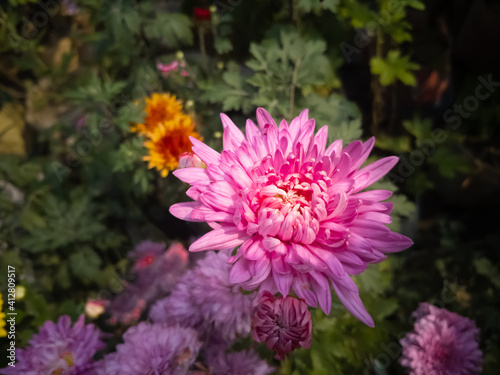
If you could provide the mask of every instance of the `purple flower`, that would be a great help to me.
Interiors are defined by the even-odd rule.
[[[310,347],[312,332],[312,324],[311,315],[305,303],[295,298],[289,296],[285,297],[281,296],[276,299],[269,291],[265,291],[256,299],[255,308],[252,317],[252,338],[258,342],[264,342],[269,349],[277,352],[274,358],[283,360],[286,354],[300,347],[306,348]]]
[[[65,9],[65,13],[68,15],[75,15],[80,11],[80,7],[77,5],[75,1],[69,0],[63,0],[62,3]]]
[[[141,290],[142,298],[149,302],[162,298],[168,294],[177,282],[181,275],[185,272],[188,261],[188,251],[179,243],[172,243],[165,252],[165,245],[149,241],[145,241],[138,245],[135,250],[131,255],[136,261],[133,271],[137,275],[137,279],[134,284]]]
[[[96,375],[149,375],[156,374],[175,375],[186,374],[190,367],[194,362],[202,345],[198,339],[196,331],[188,328],[171,327],[161,324],[151,324],[142,321],[139,325],[129,328],[123,336],[124,343],[117,346],[116,353],[112,353],[96,364]]]
[[[230,266],[227,262],[228,254],[224,252],[209,252],[205,258],[200,260],[195,268],[184,275],[172,292],[170,296],[157,302],[150,311],[150,316],[153,321],[163,323],[177,323],[183,326],[195,328],[204,336],[218,337],[226,342],[232,342],[238,335],[245,336],[250,333],[250,317],[253,295],[245,295],[241,293],[240,287],[231,283],[229,279]]]
[[[103,349],[105,345],[101,340],[101,332],[91,324],[85,325],[83,314],[72,327],[70,317],[66,315],[60,317],[57,323],[48,320],[33,337],[29,342],[29,346],[25,349],[16,349],[16,362],[15,367],[8,367],[1,370],[2,374],[9,375],[38,375],[42,374],[67,375],[86,375],[90,373],[93,367],[93,357],[97,351]]]
[[[406,335],[401,341],[403,352],[400,361],[401,365],[407,368],[409,374],[414,375],[475,375],[480,373],[482,368],[482,353],[478,346],[479,330],[473,321],[444,309],[438,308],[427,303],[422,303],[419,308],[412,314],[416,319],[413,332]]]
[[[185,271],[188,263],[188,253],[180,243],[172,243],[167,250],[165,244],[148,241],[143,241],[128,255],[135,261],[131,274],[136,278],[126,285],[123,291],[116,296],[109,306],[108,311],[112,314],[111,323],[119,322],[128,324],[138,320],[141,314],[147,306],[157,300],[166,296],[176,284],[179,279]]]
[[[119,323],[126,324],[132,324],[138,321],[146,306],[146,301],[141,298],[141,290],[132,284],[128,284],[123,291],[116,295],[109,305],[107,311],[112,315],[108,322],[111,324],[115,324]]]
[[[266,375],[273,372],[273,368],[268,365],[266,361],[262,360],[254,351],[248,350],[238,352],[226,353],[223,351],[210,351],[207,356],[208,367],[211,375]]]

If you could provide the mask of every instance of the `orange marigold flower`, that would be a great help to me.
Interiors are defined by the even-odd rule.
[[[194,122],[190,116],[183,114],[179,114],[172,119],[159,123],[152,132],[148,134],[148,139],[144,144],[150,154],[142,159],[149,162],[148,168],[157,168],[161,173],[162,177],[166,177],[170,171],[178,167],[179,158],[183,153],[192,151],[192,146],[189,136],[202,140],[202,138],[194,129]]]
[[[153,132],[160,123],[174,119],[177,116],[182,115],[186,116],[182,112],[182,102],[176,99],[175,95],[171,95],[167,93],[162,94],[154,93],[150,98],[146,98],[146,109],[145,107],[146,116],[143,124],[134,124],[131,129],[132,132],[138,132],[142,134],[147,134]]]

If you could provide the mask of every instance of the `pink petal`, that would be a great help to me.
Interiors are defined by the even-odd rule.
[[[246,122],[245,132],[247,141],[251,142],[254,138],[259,137],[261,136],[261,132],[259,129],[252,120],[248,119]]]
[[[195,154],[207,165],[212,164],[216,164],[220,163],[220,154],[205,144],[194,137],[190,136],[189,138],[193,145],[192,149]]]
[[[239,259],[232,267],[231,269],[229,279],[230,277],[230,282],[234,284],[239,284],[244,282],[250,279],[251,275],[248,269],[248,262],[244,259]]]
[[[332,303],[331,296],[330,283],[328,279],[323,275],[317,272],[311,272],[312,279],[311,281],[320,306],[327,316],[330,312]]]
[[[189,250],[195,252],[209,250],[221,250],[230,249],[240,245],[250,236],[234,227],[221,227],[223,228],[216,229],[209,232],[191,244]]]
[[[359,296],[359,292],[356,286],[347,274],[342,280],[332,280],[332,284],[336,293],[340,300],[349,311],[358,319],[365,324],[371,327],[374,327],[374,323],[373,320],[366,310]]]
[[[241,248],[244,253],[246,258],[252,260],[257,260],[265,256],[265,253],[263,249],[262,241],[260,240],[254,240],[253,238],[244,242]]]
[[[265,128],[265,125],[270,124],[276,127],[276,124],[274,120],[270,114],[263,108],[258,108],[256,113],[257,119],[258,124],[262,132]]]
[[[204,206],[200,206],[192,210],[191,217],[192,221],[193,220],[209,222],[220,222],[233,223],[233,219],[234,215],[226,212],[218,212],[208,207]]]
[[[284,296],[288,296],[290,288],[293,280],[293,275],[290,273],[285,274],[281,274],[277,272],[274,272],[274,268],[273,271],[273,276],[274,280],[279,292]]]
[[[202,221],[204,220],[200,220],[192,219],[191,216],[192,210],[202,205],[198,202],[184,202],[182,203],[178,203],[173,205],[169,208],[169,212],[174,216],[179,219],[189,221]]]
[[[323,155],[326,145],[328,137],[328,126],[323,126],[316,134],[314,138],[312,143],[311,148],[315,145],[317,146],[319,153],[319,155]]]
[[[373,238],[367,239],[372,247],[385,253],[389,253],[401,251],[406,249],[413,245],[413,241],[407,237],[398,233],[392,232],[381,238]]]
[[[357,176],[366,175],[366,172],[369,172],[368,177],[360,184],[355,187],[354,192],[362,190],[377,181],[385,175],[396,165],[398,161],[398,157],[393,156],[391,157],[387,157],[370,164],[362,169],[354,173],[353,177],[356,181]]]
[[[226,150],[233,150],[241,145],[241,143],[245,140],[245,136],[241,131],[225,114],[221,113],[221,120],[224,128],[223,143],[223,148]]]
[[[371,202],[376,202],[380,201],[385,200],[392,196],[392,192],[388,190],[372,190],[370,191],[362,192],[355,195],[356,198],[361,199],[364,201]]]
[[[206,169],[200,168],[184,168],[182,169],[178,169],[173,172],[174,175],[182,181],[191,185],[206,185],[210,183],[210,178]]]
[[[205,205],[217,210],[221,210],[227,212],[234,213],[235,209],[235,203],[233,198],[221,195],[218,195],[212,192],[204,191],[200,196],[200,201]]]

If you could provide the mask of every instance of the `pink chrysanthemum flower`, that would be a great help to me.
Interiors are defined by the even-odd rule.
[[[341,301],[356,317],[371,327],[374,322],[362,304],[357,287],[349,276],[361,273],[371,263],[376,263],[386,259],[384,254],[404,250],[412,244],[411,240],[397,233],[391,232],[386,226],[391,220],[392,203],[381,202],[391,196],[391,192],[384,190],[362,191],[387,173],[397,163],[398,157],[384,158],[361,169],[374,144],[373,138],[364,143],[356,141],[342,149],[342,140],[337,140],[324,150],[327,142],[327,126],[322,127],[314,136],[315,123],[305,110],[289,124],[283,119],[279,127],[264,109],[257,109],[258,128],[251,120],[247,120],[245,136],[226,115],[221,114],[224,129],[223,150],[220,154],[195,138],[191,138],[193,152],[206,164],[206,168],[186,168],[175,171],[174,175],[192,186],[186,194],[195,201],[172,205],[170,212],[176,217],[190,221],[208,222],[213,230],[191,244],[190,251],[238,248],[236,255],[230,259],[234,263],[231,272],[231,281],[249,290],[258,288],[287,296],[291,289],[311,306],[316,307],[317,303],[328,314],[331,307],[330,282]]]
[[[479,330],[473,321],[444,309],[424,303],[412,315],[417,319],[412,333],[408,333],[401,341],[403,351],[400,363],[408,369],[410,375],[475,375],[480,374],[482,366],[482,353],[479,348],[478,343]]]
[[[290,296],[285,297],[281,296],[275,298],[269,291],[264,291],[256,300],[256,305],[253,312],[252,319],[252,337],[255,341],[266,343],[268,349],[276,351],[275,359],[284,360],[286,354],[300,347],[309,348],[311,343],[312,331],[312,324],[311,315],[305,303]]]

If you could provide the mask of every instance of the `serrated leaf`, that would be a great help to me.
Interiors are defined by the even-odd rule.
[[[99,272],[99,268],[102,262],[100,258],[96,252],[89,247],[85,247],[77,250],[69,256],[69,264],[72,274],[78,278],[87,285],[89,283],[98,276]]]
[[[169,13],[161,13],[154,19],[146,23],[144,27],[144,31],[147,38],[157,39],[161,39],[161,41],[171,48],[176,48],[184,44],[191,45],[193,41],[192,24],[190,18],[183,14]]]
[[[327,99],[314,94],[307,96],[303,107],[309,108],[309,115],[316,120],[316,125],[319,127],[326,124],[329,128],[329,140],[332,141],[338,139],[342,139],[346,143],[360,138],[362,133],[361,126],[361,114],[355,103],[350,102],[342,96],[335,94],[331,94]]]
[[[384,87],[393,83],[398,79],[406,85],[415,86],[416,84],[416,77],[410,72],[419,68],[418,64],[409,61],[409,56],[400,56],[400,50],[391,50],[385,59],[377,57],[374,57],[370,60],[371,72],[380,76],[380,82]]]
[[[222,38],[218,37],[220,38],[216,38],[214,43],[214,47],[219,54],[224,54],[229,52],[233,50],[233,47],[231,42],[230,39],[226,38]]]

